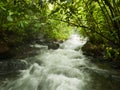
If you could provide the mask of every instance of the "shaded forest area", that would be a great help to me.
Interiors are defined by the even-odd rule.
[[[61,41],[66,40],[72,31],[72,27],[76,28],[80,34],[81,34],[86,37],[88,37],[88,41],[86,45],[83,48],[85,54],[95,57],[99,57],[103,60],[109,61],[113,61],[117,63],[120,68],[120,0],[46,0],[1,0],[0,3],[0,56],[5,55],[16,48],[16,50],[19,46],[24,45],[31,42],[37,38],[44,38],[47,42],[54,41]]]

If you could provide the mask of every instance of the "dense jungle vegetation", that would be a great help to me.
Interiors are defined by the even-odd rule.
[[[89,55],[96,56],[102,56],[104,59],[109,60],[113,60],[119,62],[120,62],[120,0],[0,0],[0,52],[1,54],[7,52],[11,47],[15,47],[25,43],[41,35],[43,35],[43,37],[49,41],[52,40],[64,40],[68,37],[72,30],[72,27],[76,28],[79,32],[81,34],[88,37],[88,42],[83,49],[87,52],[90,52]]]

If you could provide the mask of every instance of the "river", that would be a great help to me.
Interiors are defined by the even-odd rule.
[[[98,67],[99,66],[91,62],[90,58],[84,55],[81,49],[82,46],[86,43],[87,39],[79,36],[80,35],[74,34],[66,41],[60,45],[59,49],[54,50],[50,49],[48,51],[47,47],[48,48],[47,46],[39,45],[31,45],[39,48],[43,48],[39,51],[39,54],[32,57],[25,59],[26,63],[30,65],[27,69],[18,71],[20,72],[20,73],[18,77],[14,79],[6,79],[3,84],[0,85],[0,90],[120,90],[120,82],[117,78],[115,74],[117,72],[111,69],[105,69]]]

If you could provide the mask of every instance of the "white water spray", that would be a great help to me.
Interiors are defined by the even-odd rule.
[[[66,41],[62,44],[61,44],[59,49],[55,50],[51,50],[45,51],[42,55],[41,53],[33,58],[33,61],[36,60],[41,62],[41,64],[37,63],[36,62],[31,65],[29,69],[25,70],[22,71],[21,74],[20,78],[17,79],[13,81],[8,81],[8,84],[2,87],[1,88],[0,90],[87,90],[86,87],[87,83],[90,81],[90,77],[89,74],[82,69],[79,68],[82,67],[95,67],[87,61],[85,56],[83,55],[81,50],[80,48],[86,43],[86,39],[78,37],[80,36],[76,34],[74,35],[73,35]],[[38,46],[41,47],[43,46]]]

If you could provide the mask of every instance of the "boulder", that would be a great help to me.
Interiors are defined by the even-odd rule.
[[[58,44],[60,43],[53,42],[48,44],[48,49],[58,49],[60,45]]]
[[[4,75],[8,74],[9,75],[11,73],[19,72],[19,70],[23,70],[27,68],[28,66],[27,62],[26,61],[18,60],[10,60],[8,61],[0,61],[0,75]]]

